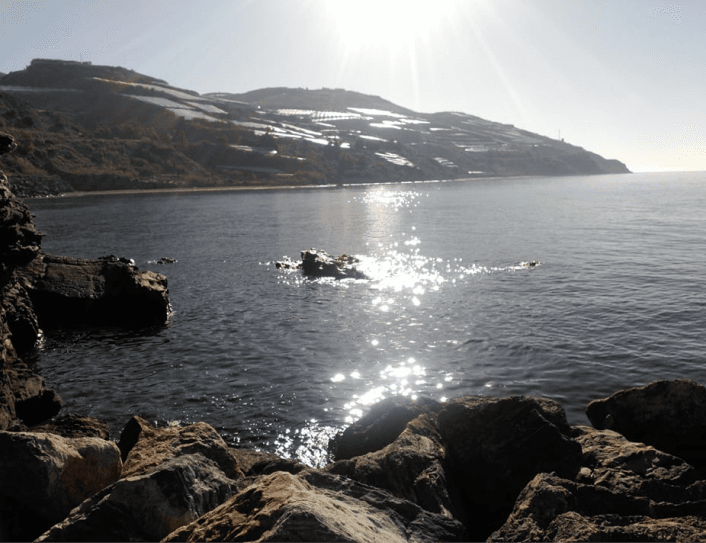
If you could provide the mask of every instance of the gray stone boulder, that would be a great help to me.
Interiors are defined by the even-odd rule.
[[[394,441],[381,449],[348,459],[340,460],[328,465],[324,470],[329,473],[341,475],[353,480],[388,491],[393,495],[416,504],[428,511],[452,518],[457,514],[448,490],[448,485],[445,467],[446,461],[446,449],[442,443],[437,426],[437,419],[435,413],[425,413],[410,421]]]
[[[505,524],[487,539],[492,542],[527,541],[706,541],[706,503],[703,499],[689,500],[688,494],[683,495],[684,501],[676,502],[660,502],[599,486],[575,482],[549,474],[543,473],[537,475],[523,490]]]
[[[396,498],[384,491],[337,476],[311,470],[295,475],[285,472],[276,472],[258,479],[217,508],[166,537],[164,541],[311,541],[394,542],[459,541],[463,539],[463,528],[457,521],[433,514],[409,502]]]
[[[423,413],[436,413],[442,408],[442,404],[432,399],[423,397],[413,400],[404,397],[394,396],[377,403],[360,419],[349,426],[329,443],[329,450],[335,460],[348,459],[379,450],[391,443],[402,433],[408,423]]]
[[[687,379],[656,381],[645,386],[620,391],[607,398],[592,401],[586,408],[586,413],[593,426],[598,429],[610,429],[620,433],[630,440],[647,443],[659,449],[684,459],[697,466],[706,467],[706,387]]]
[[[237,483],[225,476],[216,463],[199,453],[195,453],[170,458],[143,474],[121,479],[76,507],[64,521],[55,525],[39,537],[37,541],[158,541],[180,527],[190,523],[226,501],[237,489]]]
[[[151,271],[140,272],[132,262],[126,259],[109,256],[96,259],[81,259],[49,255],[40,253],[36,258],[16,272],[28,292],[41,326],[45,328],[79,324],[102,325],[109,324],[133,326],[144,326],[165,323],[171,311],[166,277]]]
[[[492,398],[476,397],[462,397],[451,401],[438,413],[439,431],[447,452],[446,473],[450,493],[458,500],[457,510],[462,511],[462,518],[472,540],[483,540],[505,521],[522,489],[540,472],[553,472],[571,479],[579,472],[582,456],[581,446],[573,439],[563,409],[558,403],[545,398],[523,397]]]
[[[115,443],[98,438],[66,438],[52,434],[0,431],[0,517],[6,522],[13,520],[18,523],[4,526],[5,533],[9,533],[11,539],[29,534],[36,530],[35,536],[48,527],[66,517],[70,511],[84,500],[117,480],[120,476],[122,465],[118,448]],[[31,511],[31,518],[26,517]]]
[[[238,479],[244,476],[238,465],[237,458],[214,428],[203,422],[196,423],[185,426],[171,426],[159,429],[139,417],[133,417],[124,430],[118,446],[125,458],[122,474],[122,478],[143,474],[174,457],[199,453],[215,462],[226,476],[232,479]]]

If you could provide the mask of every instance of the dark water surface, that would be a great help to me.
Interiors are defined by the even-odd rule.
[[[583,410],[590,400],[657,379],[687,377],[706,384],[706,173],[671,173],[559,178],[541,178],[241,192],[92,196],[30,201],[39,228],[47,234],[43,246],[46,252],[88,258],[111,254],[133,258],[139,267],[167,274],[175,313],[165,328],[137,332],[119,330],[50,335],[39,357],[38,368],[65,401],[65,410],[108,420],[115,437],[133,413],[159,423],[207,421],[233,443],[249,444],[316,464],[324,462],[327,439],[381,398],[396,394],[450,398],[464,394],[493,395],[530,394],[550,397],[564,404],[571,423],[587,423]],[[371,281],[306,280],[298,272],[280,273],[273,262],[309,247],[361,256]],[[179,259],[175,265],[159,266],[153,262],[163,256]],[[519,263],[534,260],[542,263],[531,270]]]

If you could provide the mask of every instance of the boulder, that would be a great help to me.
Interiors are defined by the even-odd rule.
[[[416,504],[428,511],[452,518],[456,512],[448,491],[446,471],[445,472],[446,452],[437,428],[437,416],[433,413],[425,413],[408,423],[400,435],[391,443],[380,450],[349,459],[341,460],[327,466],[324,471],[334,474],[341,475],[353,480],[388,491],[393,495]]]
[[[76,324],[144,326],[165,323],[170,313],[170,307],[166,277],[151,271],[140,272],[132,262],[126,259],[109,256],[96,259],[81,259],[41,254],[17,272],[29,294],[41,326],[47,328]]]
[[[649,498],[658,501],[673,501],[684,497],[683,488],[700,480],[700,472],[682,459],[659,450],[643,443],[629,441],[622,435],[611,430],[598,430],[585,426],[578,426],[573,429],[574,439],[581,445],[583,453],[582,468],[577,478],[579,482],[603,487],[616,491]]]
[[[697,466],[706,467],[706,387],[687,379],[657,381],[642,387],[628,389],[617,392],[610,397],[593,401],[586,407],[586,413],[593,426],[598,429],[610,429],[620,433],[630,440],[647,443],[659,449],[684,459]]]
[[[334,475],[309,470],[296,475],[285,472],[277,472],[260,478],[214,510],[166,537],[165,541],[341,541],[388,542],[458,541],[463,539],[462,526],[456,521],[430,513],[411,503],[392,496],[386,492]]]
[[[452,486],[449,491],[459,496],[459,510],[464,512],[463,520],[473,540],[484,539],[505,521],[522,489],[540,472],[555,472],[570,479],[579,472],[582,455],[581,446],[570,437],[571,432],[562,407],[555,402],[545,398],[523,397],[492,398],[474,397],[462,397],[450,401],[438,414],[439,432],[447,450],[447,479]]]
[[[84,502],[71,512],[70,516],[41,535],[37,541],[158,541],[176,529],[195,520],[224,502],[237,490],[236,483],[224,475],[216,463],[199,453],[195,453],[170,458],[146,473],[122,479]]]
[[[2,510],[1,519],[15,519],[20,523],[24,520],[26,524],[5,526],[5,530],[17,536],[24,530],[37,530],[34,536],[53,524],[65,518],[71,510],[84,500],[117,480],[121,474],[122,464],[117,446],[112,442],[97,438],[66,438],[52,434],[0,431],[0,506]],[[27,523],[26,515],[31,511],[31,523]]]
[[[589,485],[567,480],[552,474],[541,473],[537,475],[522,492],[505,524],[489,537],[489,541],[700,541],[706,541],[706,503],[703,499],[692,501],[687,500],[676,503],[657,502],[644,497],[612,490],[601,486]]]
[[[338,279],[344,279],[348,278],[359,279],[367,279],[366,275],[358,270],[355,265],[361,261],[358,258],[344,254],[334,258],[324,251],[311,248],[307,250],[301,251],[302,263],[295,262],[287,258],[285,260],[275,263],[278,269],[291,270],[302,269],[304,274],[311,277],[330,277]]]
[[[57,417],[39,426],[32,428],[32,432],[39,433],[49,433],[71,438],[82,437],[98,437],[105,440],[109,439],[109,425],[105,422],[91,417],[72,414],[66,414]]]
[[[336,460],[348,459],[381,449],[395,440],[405,428],[407,423],[423,413],[439,411],[443,405],[432,399],[423,397],[413,400],[404,397],[394,396],[374,404],[366,415],[346,428],[343,433],[331,440],[329,448],[332,455]]]
[[[122,453],[127,453],[122,472],[122,478],[141,475],[174,457],[198,453],[215,462],[227,477],[234,479],[242,478],[244,475],[238,466],[237,458],[214,428],[203,422],[196,423],[185,426],[171,426],[164,428],[157,428],[137,416],[133,418],[121,436],[120,445]],[[140,430],[133,445],[128,447],[133,438],[130,434],[137,426]]]

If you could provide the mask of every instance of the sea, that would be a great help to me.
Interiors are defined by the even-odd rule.
[[[364,414],[375,403],[390,396],[429,397],[444,402],[463,395],[494,396],[529,395],[553,398],[565,408],[570,424],[589,424],[584,411],[589,401],[660,379],[689,378],[706,385],[706,172],[507,178],[262,190],[89,195],[28,200],[47,253],[93,258],[110,254],[133,259],[140,269],[161,272],[168,278],[173,314],[164,326],[47,331],[33,364],[65,401],[63,411],[105,419],[115,439],[131,416],[139,415],[160,426],[204,421],[216,428],[230,445],[273,452],[318,467],[328,462],[328,440]],[[275,263],[309,248],[356,256],[367,279],[309,279],[297,271],[280,271]],[[177,259],[176,263],[159,265],[162,257]]]

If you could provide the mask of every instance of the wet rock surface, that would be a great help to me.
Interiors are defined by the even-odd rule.
[[[301,269],[306,276],[313,277],[329,277],[337,279],[367,279],[367,276],[356,268],[356,264],[360,263],[359,259],[353,256],[343,254],[336,257],[329,256],[324,250],[310,249],[301,251],[301,262],[294,261],[288,258],[284,260],[275,263],[276,268],[284,270],[297,270]]]

